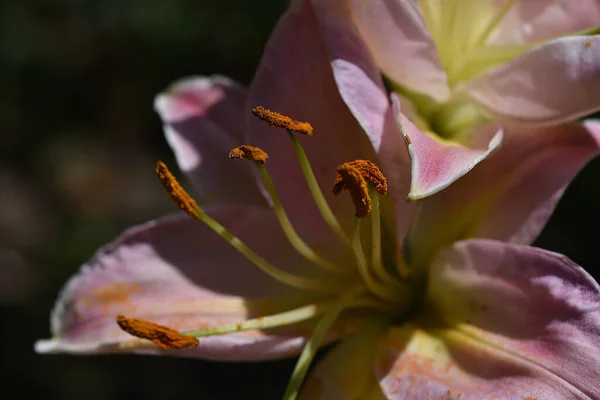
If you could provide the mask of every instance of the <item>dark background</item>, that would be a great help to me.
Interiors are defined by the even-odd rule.
[[[48,316],[59,288],[100,245],[111,240],[126,227],[174,210],[153,174],[155,160],[162,159],[174,166],[174,160],[162,135],[161,123],[152,108],[153,96],[176,79],[187,75],[220,73],[248,85],[258,63],[266,39],[285,6],[285,0],[254,1],[244,0],[214,1],[190,0],[71,0],[31,1],[3,0],[0,5],[0,343],[2,358],[0,373],[2,396],[39,397],[46,399],[165,399],[189,397],[199,399],[280,398],[295,360],[264,363],[228,364],[193,360],[135,356],[74,357],[35,355],[33,349],[34,340],[48,336]],[[598,234],[600,187],[600,160],[594,162],[574,181],[537,245],[566,254],[598,276]]]

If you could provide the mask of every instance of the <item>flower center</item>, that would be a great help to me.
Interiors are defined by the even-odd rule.
[[[447,72],[449,84],[452,87],[463,81],[471,79],[485,70],[514,58],[527,48],[527,46],[488,46],[490,39],[506,15],[517,1],[515,0],[505,0],[501,6],[492,0],[420,0],[419,3],[427,26],[438,48],[438,54],[443,67]]]
[[[318,183],[303,149],[293,132],[312,135],[313,129],[309,123],[296,121],[272,111],[257,106],[252,112],[262,120],[272,125],[286,129],[313,198],[324,220],[337,238],[340,247],[346,250],[347,259],[353,259],[350,265],[331,260],[316,251],[299,236],[290,221],[265,165],[269,156],[257,147],[244,145],[232,150],[229,155],[231,159],[243,159],[252,161],[257,169],[271,200],[271,205],[285,235],[296,251],[309,263],[323,271],[322,279],[299,275],[277,268],[252,250],[217,221],[203,211],[175,179],[164,163],[158,162],[156,171],[164,187],[181,209],[194,218],[204,223],[229,243],[262,271],[283,284],[307,293],[307,304],[287,311],[240,322],[191,331],[179,332],[146,321],[120,316],[117,321],[122,329],[135,336],[150,340],[162,348],[194,346],[198,344],[196,338],[252,330],[279,327],[314,319],[314,330],[300,357],[284,398],[291,399],[295,397],[318,347],[329,330],[345,311],[352,309],[370,309],[369,318],[381,320],[406,315],[412,304],[412,292],[400,269],[401,265],[388,265],[382,256],[381,212],[379,198],[387,193],[387,180],[376,165],[366,160],[356,160],[344,163],[337,168],[333,189],[335,195],[348,191],[356,210],[352,231],[346,233],[329,206]],[[361,221],[367,219],[371,225],[362,227]]]
[[[447,76],[449,86],[452,90],[451,98],[444,102],[438,102],[426,95],[412,92],[392,82],[393,89],[400,93],[411,105],[414,110],[413,120],[422,130],[433,133],[445,139],[462,140],[461,136],[477,124],[488,122],[492,118],[477,104],[461,91],[459,84],[472,79],[489,69],[516,57],[529,48],[531,45],[514,45],[498,46],[489,44],[494,33],[516,1],[506,0],[501,6],[492,1],[484,0],[418,0],[427,27],[437,47],[438,56]]]

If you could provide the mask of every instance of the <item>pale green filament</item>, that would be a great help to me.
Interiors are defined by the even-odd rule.
[[[478,37],[476,43],[472,46],[475,47],[485,45],[491,35],[504,18],[508,12],[512,7],[517,0],[508,0],[501,9],[496,12],[494,16],[488,24],[482,34]]]
[[[301,322],[314,318],[326,312],[333,305],[332,301],[326,301],[319,303],[313,303],[280,313],[249,319],[242,322],[232,323],[220,325],[202,329],[179,332],[181,335],[195,337],[205,337],[254,330],[262,330],[295,324]],[[393,313],[395,309],[384,303],[379,302],[369,297],[352,298],[354,300],[346,306],[353,308],[365,308],[376,309],[388,313]],[[355,287],[352,293],[365,290],[361,287]]]
[[[440,39],[444,40],[444,35],[453,37],[453,41],[448,45],[438,46],[438,50],[440,61],[446,70],[452,65],[453,60],[453,56],[459,43],[459,38],[462,37],[460,29],[455,29],[455,23],[457,15],[456,11],[458,6],[457,0],[447,0],[444,2],[440,1],[441,19]]]
[[[353,226],[352,242],[352,246],[357,263],[358,271],[368,290],[375,295],[385,300],[389,300],[393,301],[397,300],[396,296],[385,287],[380,282],[376,281],[369,271],[368,264],[365,256],[363,250],[360,237],[360,219],[355,218]]]
[[[441,29],[440,22],[441,18],[439,5],[435,4],[439,1],[435,0],[421,0],[420,4],[423,16],[426,24],[435,42],[439,44],[440,40]]]
[[[351,241],[343,230],[328,204],[322,192],[306,155],[301,145],[293,133],[288,130],[288,134],[291,140],[300,165],[306,180],[307,184],[315,202],[323,218],[337,236],[349,247],[351,247]]]
[[[199,219],[207,225],[216,233],[222,237],[233,247],[251,261],[264,272],[275,279],[287,285],[301,289],[329,293],[338,293],[343,290],[343,286],[336,284],[323,282],[319,280],[311,279],[294,275],[279,269],[268,262],[253,251],[244,243],[230,232],[222,225],[218,222],[199,209],[196,209]]]
[[[281,313],[250,319],[242,322],[226,324],[203,329],[180,332],[183,336],[204,337],[251,330],[262,330],[282,326],[289,325],[310,319],[324,313],[332,302],[323,302],[325,303],[311,304]]]
[[[350,272],[321,257],[299,237],[292,225],[284,209],[278,194],[271,178],[268,172],[264,166],[258,162],[254,162],[258,168],[266,188],[273,202],[273,208],[283,230],[286,236],[295,249],[304,257],[315,264],[337,274]]]
[[[322,343],[327,333],[343,310],[348,307],[349,304],[360,292],[354,291],[341,297],[331,305],[329,309],[324,314],[317,324],[311,336],[305,345],[296,365],[283,397],[284,400],[292,400],[296,398],[313,359],[318,349]]]
[[[380,209],[378,195],[376,191],[372,185],[369,185],[369,194],[371,198],[372,205],[371,218],[371,223],[372,233],[371,237],[372,241],[371,266],[374,271],[376,276],[382,281],[392,283],[392,285],[396,284],[395,278],[385,269],[382,260],[381,235]]]

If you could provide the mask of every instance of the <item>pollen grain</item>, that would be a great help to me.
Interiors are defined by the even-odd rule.
[[[387,180],[379,168],[375,164],[368,160],[357,159],[353,161],[345,163],[344,165],[348,165],[358,169],[364,180],[370,182],[374,187],[377,192],[381,195],[387,194],[388,188]],[[337,195],[346,188],[345,183],[338,170],[333,189],[333,193]]]
[[[147,321],[140,319],[130,318],[120,315],[117,318],[117,322],[122,330],[130,334],[139,338],[150,340],[162,349],[178,349],[197,346],[199,342],[197,338],[189,336],[185,336],[172,329]]]
[[[258,147],[251,146],[247,145],[243,145],[238,147],[231,150],[228,156],[232,159],[245,159],[257,162],[263,165],[265,164],[268,158],[268,154]]]
[[[183,188],[169,170],[167,166],[161,161],[157,161],[156,174],[167,192],[178,206],[189,215],[196,219],[200,219],[200,209],[195,201]]]
[[[359,169],[349,163],[344,163],[337,168],[337,176],[339,176],[340,184],[334,186],[334,194],[337,195],[345,188],[349,191],[356,210],[355,216],[359,218],[365,218],[371,211],[372,205],[367,183]]]
[[[258,106],[252,109],[252,113],[257,117],[270,125],[285,129],[310,136],[312,136],[313,128],[311,124],[307,122],[303,122],[295,120],[289,117],[265,108],[261,106]]]

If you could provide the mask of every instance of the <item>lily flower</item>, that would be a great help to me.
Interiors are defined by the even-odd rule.
[[[443,189],[464,175],[498,148],[507,136],[521,137],[525,132],[539,127],[538,140],[544,140],[545,128],[568,124],[600,109],[600,98],[596,94],[600,89],[600,36],[595,34],[600,23],[600,2],[596,0],[529,1],[524,0],[313,0],[313,5],[326,43],[337,85],[344,100],[367,133],[377,150],[399,135],[394,119],[400,120],[402,135],[407,139],[412,161],[412,186],[408,199],[424,198]],[[574,136],[579,128],[571,124]],[[391,161],[381,159],[384,165]]]
[[[531,140],[521,153],[504,154],[502,148],[461,181],[431,198],[406,204],[410,174],[408,154],[402,140],[375,149],[338,93],[314,10],[305,2],[296,3],[282,18],[268,43],[260,67],[248,91],[224,77],[187,78],[157,97],[155,105],[164,122],[166,135],[179,163],[202,201],[196,203],[163,163],[157,163],[157,177],[182,211],[132,228],[94,255],[63,288],[51,316],[52,338],[36,342],[36,352],[89,354],[132,353],[193,357],[229,361],[273,359],[301,354],[283,398],[485,399],[490,398],[598,398],[600,375],[600,287],[588,274],[561,255],[528,246],[544,224],[563,189],[585,162],[599,151],[600,124],[592,121],[578,127],[583,131],[577,136],[562,127],[553,128],[546,140]],[[334,348],[310,371],[311,362],[320,345],[337,341]],[[396,164],[383,164],[384,156]]]

